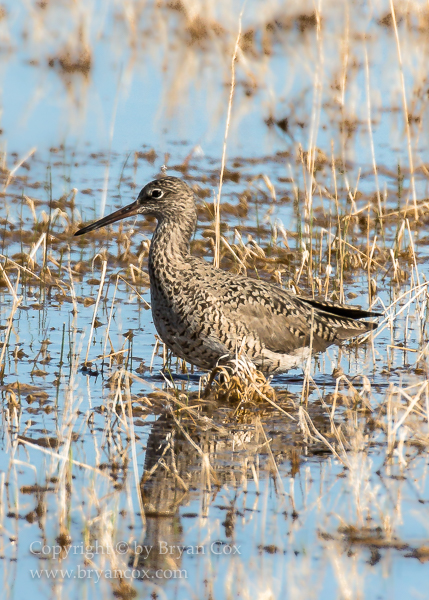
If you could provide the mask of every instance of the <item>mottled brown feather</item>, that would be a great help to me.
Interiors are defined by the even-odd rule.
[[[320,352],[335,342],[355,336],[377,327],[377,323],[366,323],[355,320],[376,314],[333,302],[297,296],[273,284],[220,270],[205,260],[191,256],[189,250],[189,242],[194,232],[197,220],[194,194],[187,184],[175,177],[164,177],[145,185],[134,203],[78,231],[77,236],[114,222],[129,215],[144,214],[156,216],[158,223],[152,239],[149,256],[152,312],[155,326],[162,340],[175,354],[202,369],[212,369],[219,361],[227,362],[242,352],[267,374],[281,373],[299,364],[313,352]]]

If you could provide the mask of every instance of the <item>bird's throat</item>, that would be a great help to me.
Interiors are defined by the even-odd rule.
[[[151,241],[151,245],[149,255],[149,272],[152,284],[152,279],[161,279],[164,272],[170,273],[174,270],[180,270],[187,267],[187,260],[190,256],[190,240],[195,230],[196,222],[196,213],[190,213],[188,214],[182,214],[175,220],[169,218],[165,218],[159,221]]]

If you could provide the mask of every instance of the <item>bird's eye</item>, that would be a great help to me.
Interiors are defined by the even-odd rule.
[[[163,191],[160,189],[154,189],[151,194],[152,197],[157,199],[162,197],[163,195]]]

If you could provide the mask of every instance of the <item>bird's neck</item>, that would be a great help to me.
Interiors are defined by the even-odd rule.
[[[195,230],[197,219],[195,209],[188,212],[180,212],[174,215],[160,218],[152,238],[149,256],[149,270],[151,276],[159,277],[159,273],[166,269],[170,270],[175,268],[179,268],[186,263],[186,259],[190,254],[190,240]]]

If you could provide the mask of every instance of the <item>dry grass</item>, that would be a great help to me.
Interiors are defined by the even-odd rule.
[[[2,197],[0,265],[1,324],[2,458],[0,473],[0,549],[5,599],[31,593],[37,596],[175,597],[322,598],[362,598],[383,591],[386,572],[404,598],[423,588],[419,578],[405,583],[398,574],[427,562],[427,452],[429,441],[427,238],[427,158],[419,149],[427,127],[427,6],[419,3],[374,4],[370,23],[359,3],[287,4],[273,3],[256,12],[249,2],[239,20],[228,4],[180,2],[159,6],[136,1],[116,5],[108,41],[120,57],[129,50],[116,91],[116,107],[136,68],[150,59],[166,76],[163,111],[185,110],[190,89],[197,79],[206,90],[212,129],[227,115],[222,162],[202,159],[194,146],[171,157],[169,174],[183,173],[197,193],[200,224],[191,250],[227,269],[276,282],[293,291],[380,307],[386,312],[378,330],[343,349],[334,349],[308,363],[304,372],[268,382],[240,356],[234,374],[221,368],[202,381],[154,339],[149,317],[146,267],[152,222],[136,222],[132,234],[125,224],[70,244],[77,225],[104,211],[104,202],[114,194],[133,196],[139,175],[157,161],[158,148],[134,153],[134,164],[110,151],[118,112],[110,118],[108,152],[72,156],[67,147],[54,148],[48,161],[34,149],[15,157],[3,146],[0,174]],[[31,26],[22,41],[37,68],[50,64],[65,82],[71,115],[77,118],[92,74],[96,68],[104,16],[78,1],[67,12],[68,22],[57,37],[60,3],[42,3],[26,8]],[[272,139],[285,139],[285,152],[268,156],[227,158],[226,150],[255,102]],[[66,164],[88,163],[98,175],[78,192],[72,180],[59,191]],[[27,569],[86,569],[81,582],[60,573],[55,579],[32,580]],[[395,163],[382,164],[380,138],[387,129],[396,134],[400,149],[390,151]],[[281,57],[290,57],[280,87],[271,83]],[[2,15],[2,43],[13,45],[13,29],[6,36],[9,14]],[[114,169],[121,169],[118,186],[110,182]],[[161,552],[164,541],[174,550]],[[380,71],[379,56],[388,67]]]

